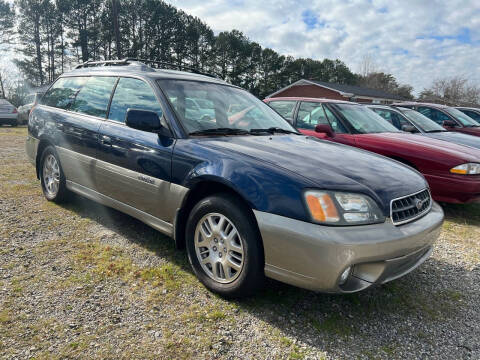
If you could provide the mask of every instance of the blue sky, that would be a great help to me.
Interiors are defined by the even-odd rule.
[[[434,79],[459,75],[468,77],[474,83],[480,86],[480,1],[464,0],[430,0],[426,1],[412,0],[296,0],[259,1],[255,0],[212,0],[208,1],[188,0],[169,0],[171,4],[203,19],[216,32],[235,29],[241,30],[252,40],[285,54],[319,59],[328,58],[338,58],[343,61],[354,71],[359,71],[362,59],[367,56],[374,60],[377,70],[394,74],[400,82],[412,84],[417,92],[430,85]]]

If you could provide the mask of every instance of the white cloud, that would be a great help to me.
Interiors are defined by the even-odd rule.
[[[412,84],[418,92],[430,85],[433,79],[447,76],[464,75],[480,86],[480,2],[476,0],[431,0],[427,1],[409,0],[297,0],[260,1],[256,0],[216,0],[205,2],[194,0],[169,0],[171,4],[205,21],[216,32],[235,29],[242,31],[252,40],[266,47],[271,47],[281,53],[301,57],[311,57],[316,59],[337,58],[343,61],[354,71],[358,71],[362,58],[367,54],[374,58],[380,69],[394,74],[400,82]],[[317,25],[311,30],[303,21],[302,15],[307,10],[317,18]]]

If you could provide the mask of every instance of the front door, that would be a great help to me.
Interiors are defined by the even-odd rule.
[[[321,103],[317,102],[309,102],[305,101],[300,104],[297,114],[296,121],[296,127],[300,129],[303,134],[348,145],[355,146],[356,144],[354,136],[348,132],[340,120],[325,106]],[[330,137],[323,133],[319,133],[315,131],[315,126],[319,124],[329,124],[334,132],[334,136]]]
[[[170,198],[172,193],[171,175],[172,155],[175,140],[171,138],[166,138],[153,133],[133,129],[124,125],[128,108],[155,111],[162,119],[163,111],[151,85],[143,80],[125,77],[120,78],[112,98],[107,121],[102,124],[99,131],[99,139],[97,173],[97,180],[99,192],[122,203],[126,204],[162,220],[172,223],[173,217]]]

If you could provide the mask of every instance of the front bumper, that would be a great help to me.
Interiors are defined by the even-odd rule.
[[[437,201],[451,203],[463,203],[480,202],[480,175],[455,175],[441,176],[424,174],[425,177],[429,184],[433,198]]]
[[[441,207],[434,202],[431,211],[424,216],[410,223],[395,227],[389,220],[382,224],[344,227],[322,226],[264,212],[254,211],[263,241],[265,256],[265,274],[269,277],[292,285],[316,291],[342,293],[359,291],[376,284],[384,283],[402,276],[413,270],[427,259],[432,251],[432,244],[439,236],[444,217]],[[339,285],[340,276],[348,266],[353,266],[353,272],[345,284]]]

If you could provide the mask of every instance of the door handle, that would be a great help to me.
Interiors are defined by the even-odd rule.
[[[100,141],[103,145],[111,145],[111,138],[108,136],[101,136]]]

